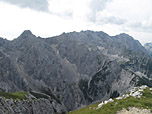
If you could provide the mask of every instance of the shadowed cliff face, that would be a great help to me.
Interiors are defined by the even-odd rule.
[[[107,34],[103,32],[83,31],[80,32],[64,33],[58,36],[53,37],[45,39],[36,36],[31,33],[31,31],[27,30],[22,33],[18,38],[12,41],[8,41],[1,38],[0,39],[0,87],[2,91],[12,92],[15,91],[20,91],[22,90],[31,92],[32,91],[36,91],[51,96],[57,103],[61,104],[66,107],[65,110],[72,110],[89,104],[96,101],[106,99],[110,97],[114,97],[116,93],[120,95],[126,91],[130,88],[145,83],[151,86],[150,82],[148,78],[151,77],[151,73],[152,71],[150,65],[152,64],[151,60],[148,55],[146,50],[141,45],[138,41],[136,41],[130,36],[126,34],[122,34],[112,37]]]

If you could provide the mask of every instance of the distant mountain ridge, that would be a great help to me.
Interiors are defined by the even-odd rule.
[[[99,100],[103,100],[107,99],[111,97],[116,97],[122,94],[132,87],[144,84],[152,87],[152,84],[150,78],[152,78],[152,61],[148,54],[146,49],[137,41],[130,36],[124,33],[119,35],[114,36],[110,36],[104,32],[84,31],[78,32],[64,33],[58,36],[47,38],[36,37],[30,30],[26,30],[17,38],[11,41],[4,39],[0,38],[0,90],[7,92],[24,91],[29,92],[34,95],[33,91],[45,94],[49,96],[53,99],[54,104],[54,112],[59,112],[61,111],[66,112],[82,107],[91,103]]]
[[[152,43],[146,43],[144,46],[145,48],[148,52],[151,57],[152,57]]]

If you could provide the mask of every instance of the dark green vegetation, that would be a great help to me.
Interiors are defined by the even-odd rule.
[[[0,92],[0,96],[5,97],[7,99],[11,99],[15,100],[19,99],[20,100],[27,99],[27,97],[25,97],[29,94],[27,93],[22,91],[20,92],[8,93],[4,92]]]
[[[88,106],[79,110],[73,111],[68,114],[116,114],[118,110],[119,111],[122,110],[124,108],[128,109],[130,107],[135,107],[139,108],[150,109],[152,112],[152,95],[151,93],[152,91],[148,88],[143,91],[145,92],[141,92],[144,94],[140,97],[142,98],[127,97],[129,98],[122,99],[120,100],[114,99],[114,102],[109,103],[102,106],[101,108],[97,109],[95,108],[97,108],[99,103],[91,105]]]

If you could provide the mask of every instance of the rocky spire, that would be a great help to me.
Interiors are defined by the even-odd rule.
[[[18,37],[21,38],[31,38],[35,37],[35,34],[34,36],[30,30],[26,30]]]

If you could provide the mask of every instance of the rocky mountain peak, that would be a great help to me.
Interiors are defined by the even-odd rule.
[[[121,33],[118,35],[123,36],[131,36],[125,33]]]
[[[124,40],[134,40],[133,37],[125,33],[121,33],[121,34],[115,36],[118,38]]]
[[[26,30],[18,37],[21,38],[31,38],[35,37],[35,34],[34,36],[30,30]]]

